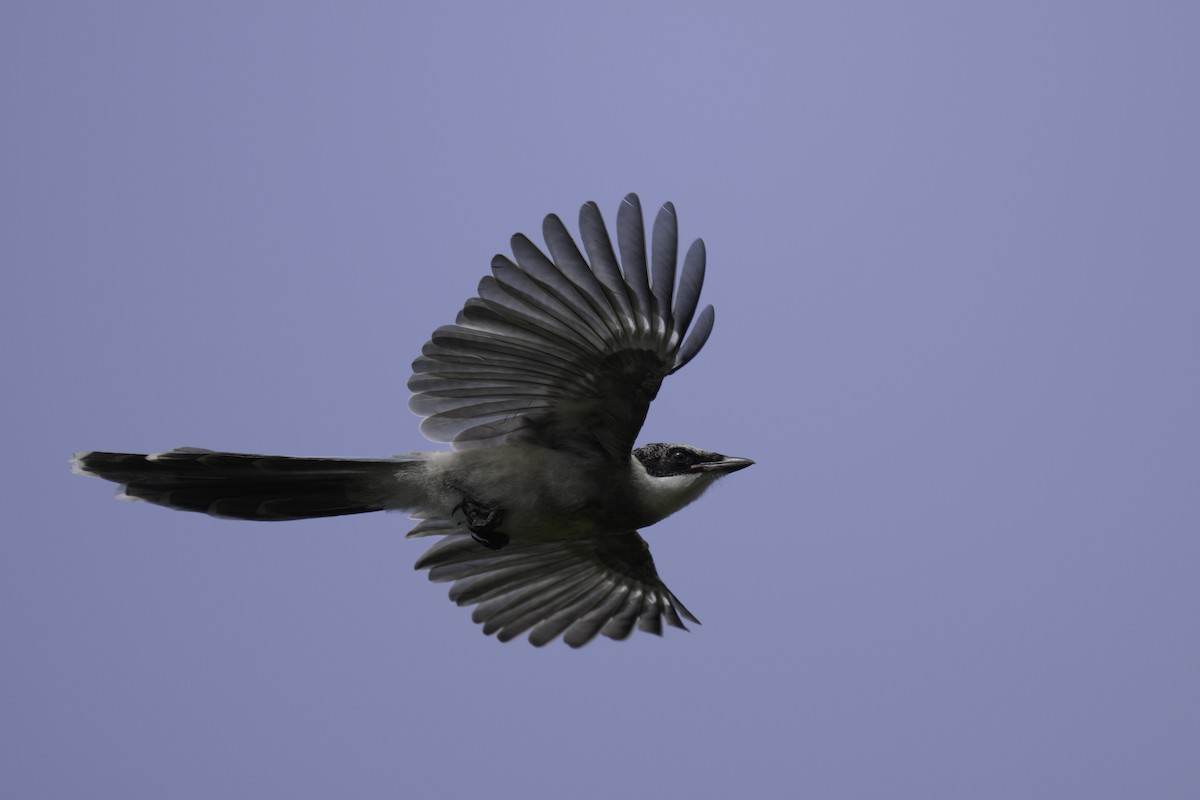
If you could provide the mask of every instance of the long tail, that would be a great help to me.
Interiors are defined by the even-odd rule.
[[[144,501],[179,510],[202,512],[218,517],[265,521],[290,520],[370,512],[388,509],[410,509],[420,505],[420,459],[390,459],[364,460],[301,458],[217,452],[193,448],[182,448],[148,455],[100,452],[77,453],[73,460],[73,471],[122,484],[124,498]]]

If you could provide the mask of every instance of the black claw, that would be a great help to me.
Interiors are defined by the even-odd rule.
[[[473,539],[486,547],[493,550],[503,548],[509,541],[510,536],[498,530],[503,514],[501,509],[488,507],[469,499],[465,499],[453,511],[463,510],[468,529],[472,532]]]

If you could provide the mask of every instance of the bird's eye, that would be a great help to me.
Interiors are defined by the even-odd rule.
[[[685,450],[676,448],[669,451],[669,458],[673,463],[681,465],[689,463],[691,460],[690,454]]]

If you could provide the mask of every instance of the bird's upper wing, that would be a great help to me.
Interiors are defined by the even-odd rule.
[[[529,641],[539,647],[561,635],[569,646],[578,648],[600,634],[619,640],[628,637],[635,627],[661,636],[664,623],[687,630],[681,618],[699,622],[665,586],[658,575],[646,541],[636,532],[596,538],[539,543],[511,543],[498,550],[483,549],[467,532],[453,532],[429,549],[416,563],[416,569],[429,569],[429,579],[436,582],[453,581],[449,597],[460,605],[475,605],[472,620],[483,625],[484,633],[507,641],[529,631]],[[455,523],[431,519],[418,526],[410,535],[420,536],[447,533]]]
[[[617,216],[618,260],[596,203],[583,205],[579,223],[585,258],[558,217],[550,214],[542,227],[550,258],[521,233],[511,239],[515,261],[497,254],[475,297],[468,300],[454,324],[437,329],[412,366],[410,409],[425,418],[420,428],[429,439],[470,447],[515,438],[561,448],[604,452],[614,459],[626,459],[663,378],[686,364],[702,347],[713,327],[713,307],[703,309],[689,335],[704,276],[705,248],[698,238],[687,252],[676,289],[677,225],[673,205],[665,203],[655,220],[648,268],[641,208],[636,194],[625,197]]]

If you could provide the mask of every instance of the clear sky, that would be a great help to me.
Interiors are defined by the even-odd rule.
[[[15,798],[511,797],[1186,798],[1200,797],[1200,199],[1199,6],[1188,2],[587,4],[193,3],[6,2],[0,14],[0,218],[4,524],[0,541],[0,796]],[[758,461],[647,534],[664,580],[704,625],[575,650],[495,642],[410,566],[424,548],[398,514],[275,524],[236,523],[113,501],[111,485],[70,475],[66,459],[76,449],[155,451],[180,445],[296,455],[383,456],[427,447],[406,407],[408,367],[435,326],[450,321],[514,231],[540,238],[541,216],[597,200],[609,221],[626,191],[678,207],[682,240],[705,237],[717,327],[704,353],[665,384],[639,441],[683,441]]]

